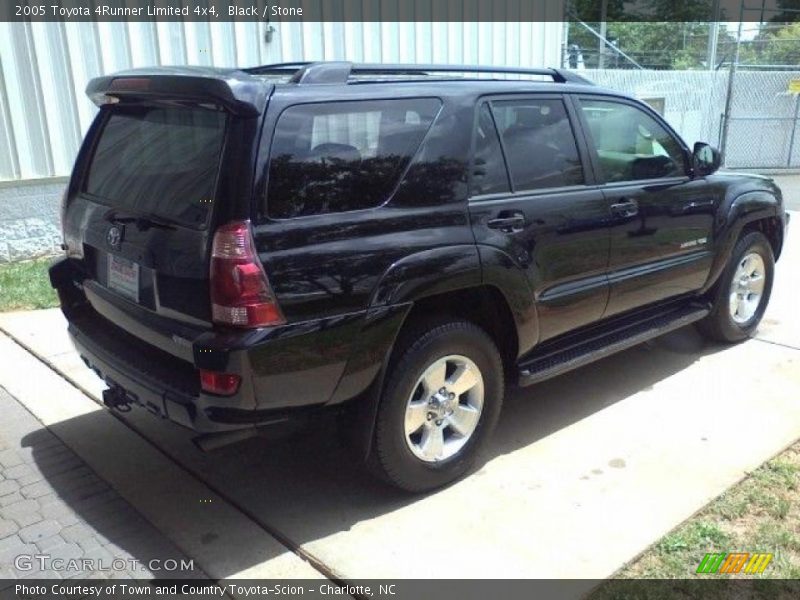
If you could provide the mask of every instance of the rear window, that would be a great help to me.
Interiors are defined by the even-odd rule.
[[[206,222],[212,203],[223,143],[226,117],[224,112],[200,108],[172,107],[116,107],[103,126],[85,182],[84,191],[98,197],[105,203],[124,210],[170,219],[191,227],[202,227]]]
[[[428,98],[307,104],[290,107],[282,113],[276,126],[272,144],[266,200],[267,214],[274,218],[288,218],[369,208],[382,204],[391,194],[431,125],[441,105],[440,100]]]

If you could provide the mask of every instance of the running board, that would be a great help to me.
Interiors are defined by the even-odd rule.
[[[519,371],[518,382],[519,386],[527,386],[561,374],[573,369],[590,363],[648,340],[690,324],[703,318],[711,311],[708,307],[691,304],[672,308],[667,311],[638,320],[634,319],[605,329],[597,329],[581,342],[551,345],[548,351],[521,362],[518,367]]]

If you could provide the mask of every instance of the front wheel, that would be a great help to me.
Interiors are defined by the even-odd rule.
[[[480,328],[469,322],[453,320],[438,323],[407,338],[405,346],[398,348],[398,358],[393,361],[377,416],[375,440],[376,461],[379,472],[390,483],[404,490],[418,492],[437,488],[458,478],[470,468],[494,427],[500,412],[504,392],[503,369],[500,355],[492,339]]]
[[[743,340],[753,335],[767,308],[772,288],[774,273],[774,259],[771,246],[766,237],[759,232],[751,232],[742,237],[735,246],[731,258],[715,288],[711,313],[698,324],[701,331],[708,337],[716,341],[731,343]]]

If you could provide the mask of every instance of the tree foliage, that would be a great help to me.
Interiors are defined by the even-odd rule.
[[[800,69],[800,21],[777,23],[773,22],[761,24],[759,33],[752,40],[741,44],[739,62],[743,65],[767,65],[779,67],[792,67]]]
[[[641,22],[608,22],[606,36],[614,45],[644,68],[653,69],[684,69],[707,68],[707,53],[708,39],[711,29],[709,22],[681,22],[675,21]],[[568,44],[578,44],[587,67],[594,68],[598,66],[599,40],[580,23],[572,22],[569,29]],[[635,65],[613,49],[605,47],[605,66],[620,68],[635,68]],[[719,30],[719,44],[718,63],[725,57],[725,51],[735,41],[724,23]],[[586,23],[598,32],[600,23]]]

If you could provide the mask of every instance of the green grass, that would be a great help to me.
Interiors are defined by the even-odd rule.
[[[797,598],[797,580],[800,576],[800,442],[760,467],[744,480],[726,491],[697,514],[665,536],[637,559],[620,570],[614,577],[597,588],[589,597],[593,600],[629,599],[718,598],[744,597],[771,600],[778,598]],[[697,575],[696,570],[705,553],[763,552],[775,555],[763,574],[756,575],[736,574]]]
[[[614,580],[599,587],[592,598],[618,598],[624,586],[627,597],[635,597],[637,588],[630,579],[678,579],[684,581],[656,586],[660,591],[680,597],[691,597],[693,592],[704,593],[713,598],[716,591],[723,597],[732,590],[724,581],[736,586],[735,580],[747,579],[754,590],[760,591],[752,597],[778,597],[769,595],[784,591],[776,587],[779,583],[764,580],[797,579],[800,575],[800,442],[752,472],[749,477],[726,491],[695,516],[679,526],[656,543],[640,557],[617,573]],[[705,553],[758,552],[773,553],[774,557],[764,573],[755,576],[742,574],[720,575],[697,575],[696,570]],[[641,581],[639,590],[653,592],[654,586]],[[719,584],[710,584],[708,580],[717,580]]]
[[[47,272],[51,259],[42,259],[31,261],[19,262],[0,266],[0,312],[16,310],[48,308],[57,306],[58,302],[55,291],[51,288]]]

